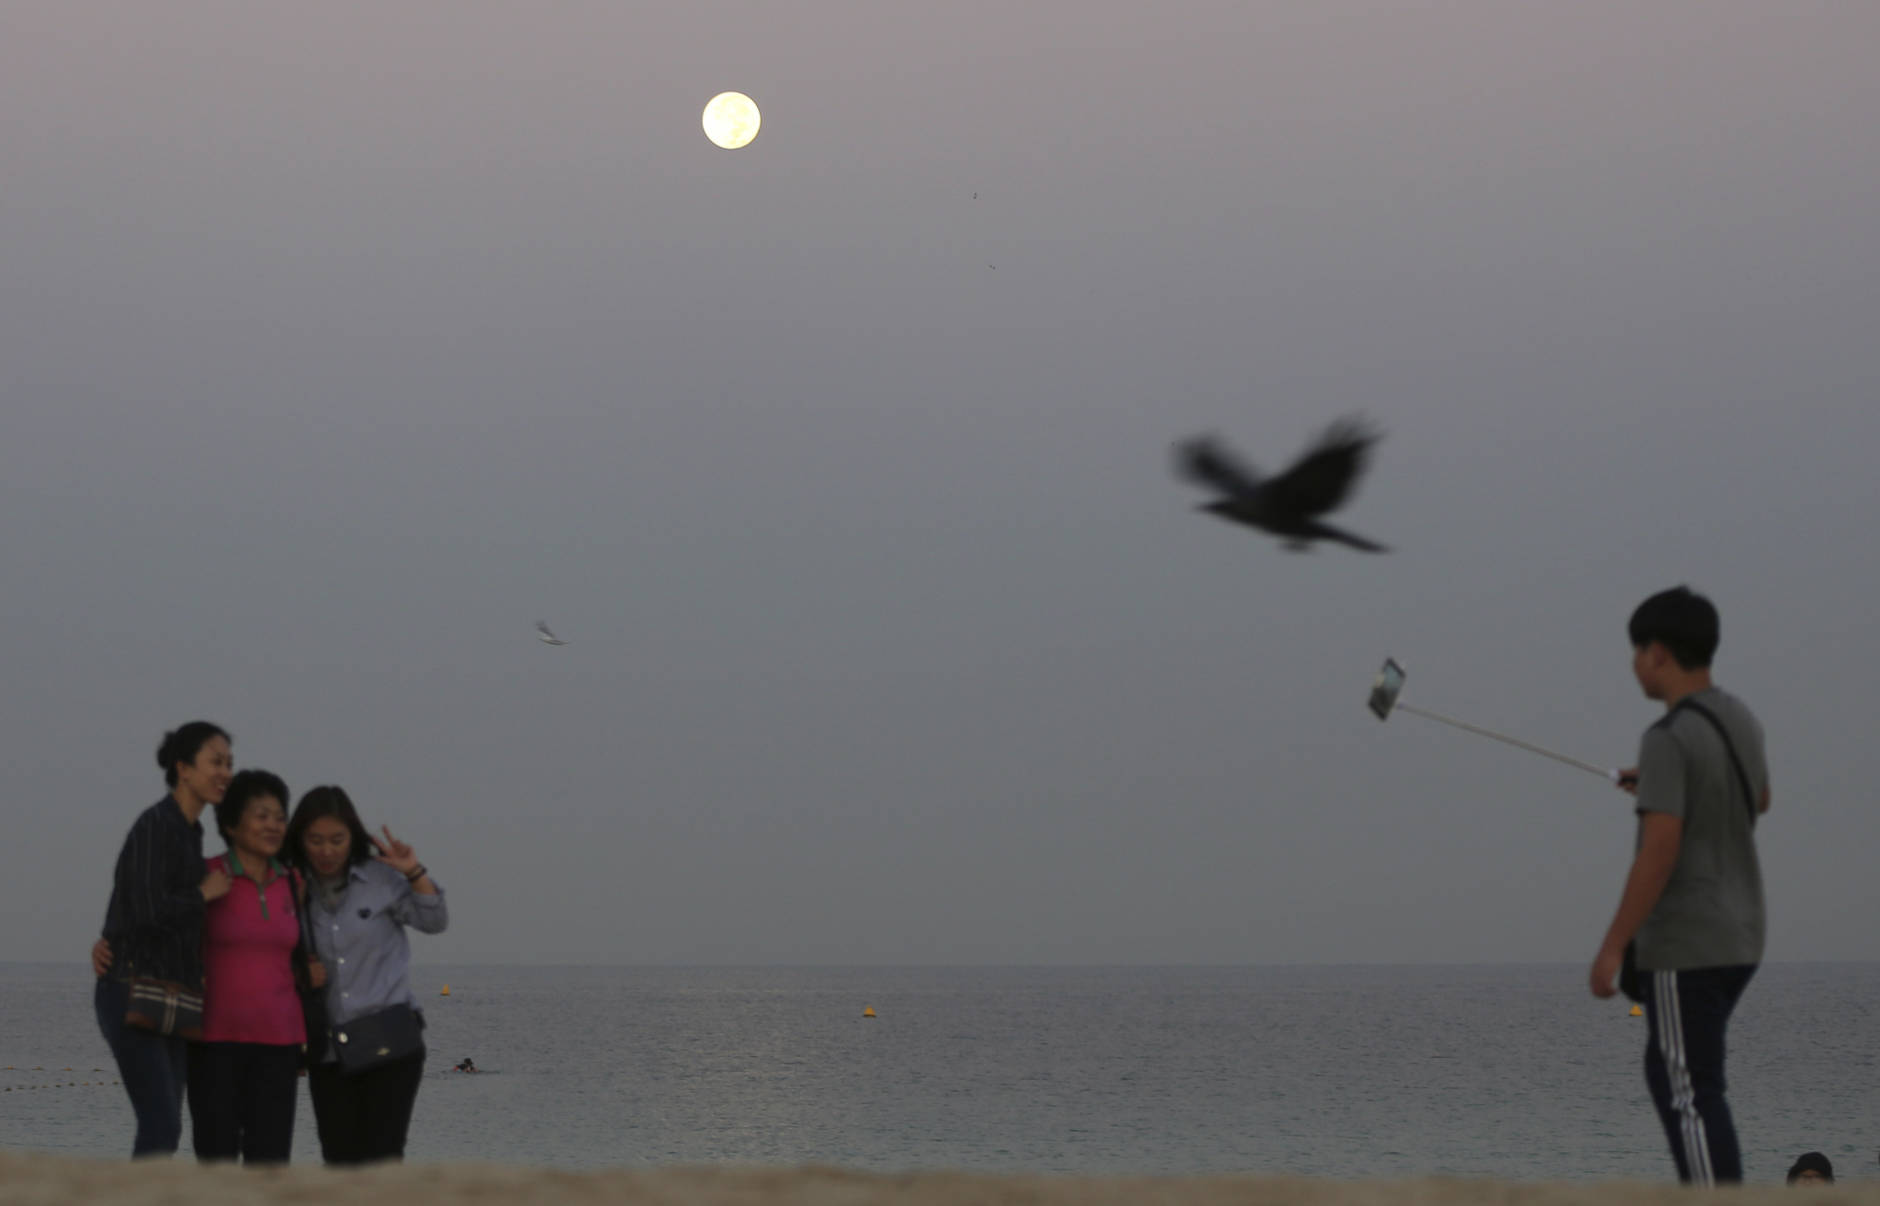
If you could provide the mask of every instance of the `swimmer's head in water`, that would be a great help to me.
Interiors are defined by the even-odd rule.
[[[1799,1156],[1787,1174],[1787,1183],[1791,1185],[1811,1183],[1833,1184],[1834,1180],[1832,1166],[1828,1158],[1820,1152],[1809,1152]]]

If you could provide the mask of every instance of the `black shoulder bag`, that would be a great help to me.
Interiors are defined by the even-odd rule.
[[[1673,707],[1672,715],[1681,709],[1688,709],[1706,719],[1716,731],[1729,757],[1746,800],[1751,828],[1754,828],[1758,802],[1742,763],[1724,726],[1717,716],[1706,707],[1687,698]],[[1635,1002],[1643,1002],[1645,998],[1636,956],[1636,938],[1625,946],[1619,978],[1619,988],[1626,997]],[[1669,723],[1670,715],[1658,723]]]
[[[408,1004],[400,1003],[354,1019],[332,1030],[334,1046],[342,1072],[348,1075],[356,1075],[420,1053],[424,1051],[422,1014]]]

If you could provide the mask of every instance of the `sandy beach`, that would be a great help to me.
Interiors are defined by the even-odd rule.
[[[0,1153],[0,1202],[10,1206],[98,1203],[108,1206],[247,1206],[260,1198],[272,1204],[345,1202],[352,1206],[405,1206],[417,1202],[624,1204],[628,1206],[1139,1206],[1609,1206],[1615,1203],[1678,1203],[1692,1201],[1694,1192],[1669,1184],[1622,1182],[1577,1185],[1432,1178],[1359,1182],[1270,1177],[1140,1178],[1031,1177],[931,1172],[905,1175],[866,1174],[816,1166],[790,1169],[674,1168],[577,1173],[499,1165],[409,1165],[343,1172],[307,1167],[250,1172],[235,1168],[203,1168],[185,1159],[134,1164]],[[1764,1185],[1728,1191],[1726,1200],[1737,1203],[1857,1203],[1880,1206],[1880,1181],[1806,1190]]]

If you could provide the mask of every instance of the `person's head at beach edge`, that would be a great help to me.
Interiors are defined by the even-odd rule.
[[[372,843],[349,796],[338,786],[322,786],[309,790],[301,799],[287,828],[286,848],[290,858],[320,878],[331,879],[341,875],[349,866],[363,863],[371,857]]]
[[[1834,1180],[1832,1165],[1823,1153],[1810,1151],[1799,1156],[1789,1170],[1786,1179],[1787,1185],[1833,1184]]]
[[[163,770],[166,784],[179,801],[199,808],[220,802],[232,776],[232,742],[227,732],[211,722],[198,720],[187,723],[164,735],[156,755],[157,764]]]
[[[1681,586],[1652,595],[1637,607],[1628,621],[1628,634],[1633,650],[1633,672],[1646,698],[1663,701],[1707,682],[1712,660],[1720,641],[1720,621],[1716,608],[1707,598]]]

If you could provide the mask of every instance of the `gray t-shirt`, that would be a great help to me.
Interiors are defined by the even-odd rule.
[[[1747,802],[1728,751],[1712,723],[1688,708],[1677,708],[1647,730],[1642,740],[1638,764],[1637,812],[1676,815],[1684,820],[1677,862],[1661,898],[1636,936],[1638,965],[1651,971],[1759,964],[1763,954],[1765,927],[1763,890],[1755,845],[1753,816],[1768,785],[1762,726],[1742,701],[1712,686],[1688,697],[1714,714],[1728,732],[1755,798]]]

